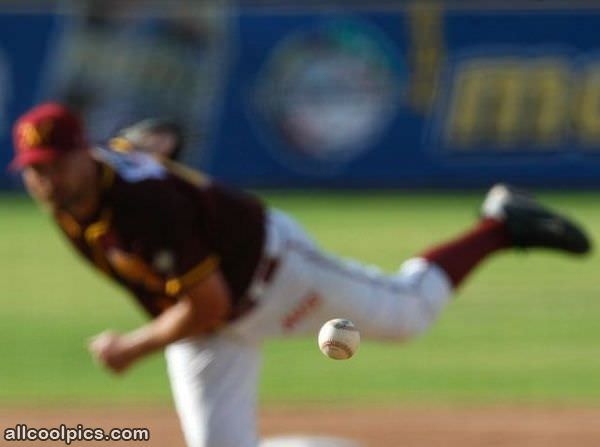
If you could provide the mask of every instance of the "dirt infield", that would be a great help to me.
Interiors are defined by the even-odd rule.
[[[266,436],[289,434],[303,434],[339,436],[360,441],[370,447],[538,447],[559,446],[596,447],[600,445],[600,409],[540,409],[526,408],[446,409],[425,409],[413,410],[404,408],[350,409],[321,409],[310,407],[303,407],[299,409],[281,408],[271,408],[261,412],[261,432]],[[155,447],[183,447],[176,417],[171,408],[133,409],[57,409],[35,410],[22,408],[0,410],[0,427],[2,431],[17,424],[26,424],[30,427],[50,428],[65,424],[69,426],[101,427],[108,429],[115,427],[146,427],[151,430],[152,438],[148,443],[122,442],[118,443],[92,442],[73,443],[72,446],[130,446],[141,445]],[[61,443],[45,442],[17,442],[13,444],[30,447],[65,445]],[[1,445],[12,445],[0,440]]]

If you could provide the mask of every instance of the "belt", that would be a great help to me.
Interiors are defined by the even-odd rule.
[[[280,260],[278,257],[270,256],[264,256],[259,262],[252,280],[247,290],[240,303],[236,312],[234,312],[234,319],[245,314],[257,305],[260,301],[265,291],[265,289],[273,280],[280,265]]]
[[[254,300],[259,300],[264,292],[264,288],[271,283],[280,264],[279,258],[270,256],[264,256],[257,266],[253,280],[248,289],[247,295]]]
[[[270,212],[267,215],[267,220],[265,228],[265,240],[263,246],[261,257],[256,267],[250,283],[238,306],[238,310],[237,315],[245,314],[260,302],[265,292],[266,287],[270,285],[274,278],[281,263],[279,255],[281,252],[281,237],[275,227],[274,218],[277,215]]]

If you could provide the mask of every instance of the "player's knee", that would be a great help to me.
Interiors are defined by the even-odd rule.
[[[401,269],[399,278],[408,292],[398,327],[398,338],[404,340],[418,337],[425,333],[436,321],[452,295],[452,287],[445,274],[436,266],[421,258],[415,258],[407,261]]]
[[[404,262],[398,273],[398,280],[406,286],[410,288],[415,296],[420,297],[432,303],[445,303],[452,292],[452,285],[446,273],[436,265],[423,258],[413,258]]]
[[[380,318],[375,318],[370,326],[367,322],[365,326],[365,335],[382,341],[399,342],[407,342],[422,335],[433,323],[433,319],[419,311],[414,309],[413,306],[405,306],[388,313]]]
[[[435,301],[431,301],[428,296],[416,292],[403,295],[400,299],[402,300],[395,315],[391,315],[387,317],[389,324],[385,331],[384,337],[396,341],[402,342],[411,340],[420,337],[430,329],[436,322],[444,306]]]
[[[389,330],[387,337],[388,339],[399,342],[406,342],[421,337],[433,324],[436,319],[423,313],[413,314],[410,321],[402,321]]]

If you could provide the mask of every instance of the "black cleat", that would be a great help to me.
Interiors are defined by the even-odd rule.
[[[504,184],[497,184],[490,189],[482,205],[481,216],[500,220],[505,222],[514,246],[523,248],[534,247],[542,247],[554,249],[574,254],[585,254],[591,250],[591,244],[589,239],[582,228],[566,217],[544,207],[531,197]]]

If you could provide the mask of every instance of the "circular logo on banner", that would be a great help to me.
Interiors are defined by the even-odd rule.
[[[393,46],[374,28],[358,22],[330,22],[291,35],[277,46],[264,67],[257,83],[256,100],[259,116],[271,139],[275,138],[277,152],[297,168],[314,172],[351,160],[371,147],[388,124],[399,99],[406,76],[406,69],[392,53]]]

